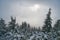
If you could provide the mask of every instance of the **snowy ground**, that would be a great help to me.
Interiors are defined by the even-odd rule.
[[[37,32],[27,33],[29,32],[25,33],[21,32],[22,33],[15,33],[9,32],[7,33],[1,37],[0,36],[0,40],[55,40],[57,35],[56,34],[55,32],[45,33],[41,32]]]

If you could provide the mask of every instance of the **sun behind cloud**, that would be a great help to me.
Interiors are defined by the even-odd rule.
[[[29,8],[33,11],[38,11],[39,8],[40,10],[40,5],[38,4],[36,4],[30,7]]]

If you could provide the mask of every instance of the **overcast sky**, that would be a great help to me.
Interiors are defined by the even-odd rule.
[[[45,17],[46,19],[46,14],[48,13],[48,9],[51,8],[52,9],[51,12],[51,16],[53,20],[52,19],[53,23],[54,24],[56,20],[60,19],[60,0],[0,0],[0,18],[2,18],[6,20],[6,22],[9,22],[10,20],[10,16],[16,17],[17,23],[21,24],[21,23],[25,21],[31,25],[34,26],[42,26],[44,22]]]

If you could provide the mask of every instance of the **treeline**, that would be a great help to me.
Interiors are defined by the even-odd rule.
[[[35,32],[37,32],[35,31],[40,32],[41,31],[45,33],[50,33],[48,32],[54,31],[58,33],[59,36],[60,34],[60,19],[58,20],[57,21],[54,25],[54,27],[52,27],[52,18],[50,17],[51,15],[51,7],[48,12],[47,16],[44,23],[45,23],[42,28],[41,30],[40,26],[38,29],[34,27],[32,28],[29,23],[28,25],[26,22],[22,22],[22,25],[17,24],[16,22],[16,18],[11,17],[11,21],[7,24],[9,25],[6,24],[4,19],[2,17],[0,20],[0,36],[2,36],[6,33],[9,32],[11,32],[14,33],[12,32],[17,33],[21,33],[21,32],[25,33],[29,32],[27,33],[32,32],[30,33]]]

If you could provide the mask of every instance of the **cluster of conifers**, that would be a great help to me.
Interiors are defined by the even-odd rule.
[[[22,32],[23,30],[22,29],[24,29],[26,33],[26,29],[28,32],[35,31],[39,31],[46,32],[57,31],[55,32],[60,31],[60,20],[57,20],[57,21],[54,26],[53,28],[52,25],[52,20],[50,16],[51,14],[51,9],[50,7],[46,18],[44,23],[45,23],[43,27],[42,28],[41,30],[40,27],[38,29],[34,27],[35,28],[31,28],[31,26],[25,22],[21,23],[23,24],[19,26],[19,24],[16,24],[16,18],[15,20],[12,16],[11,19],[11,20],[8,24],[7,26],[5,23],[5,19],[4,21],[1,17],[0,22],[0,34],[1,32],[0,36],[5,34],[6,32],[10,31],[14,30],[12,31],[18,32],[16,31],[20,29]]]

